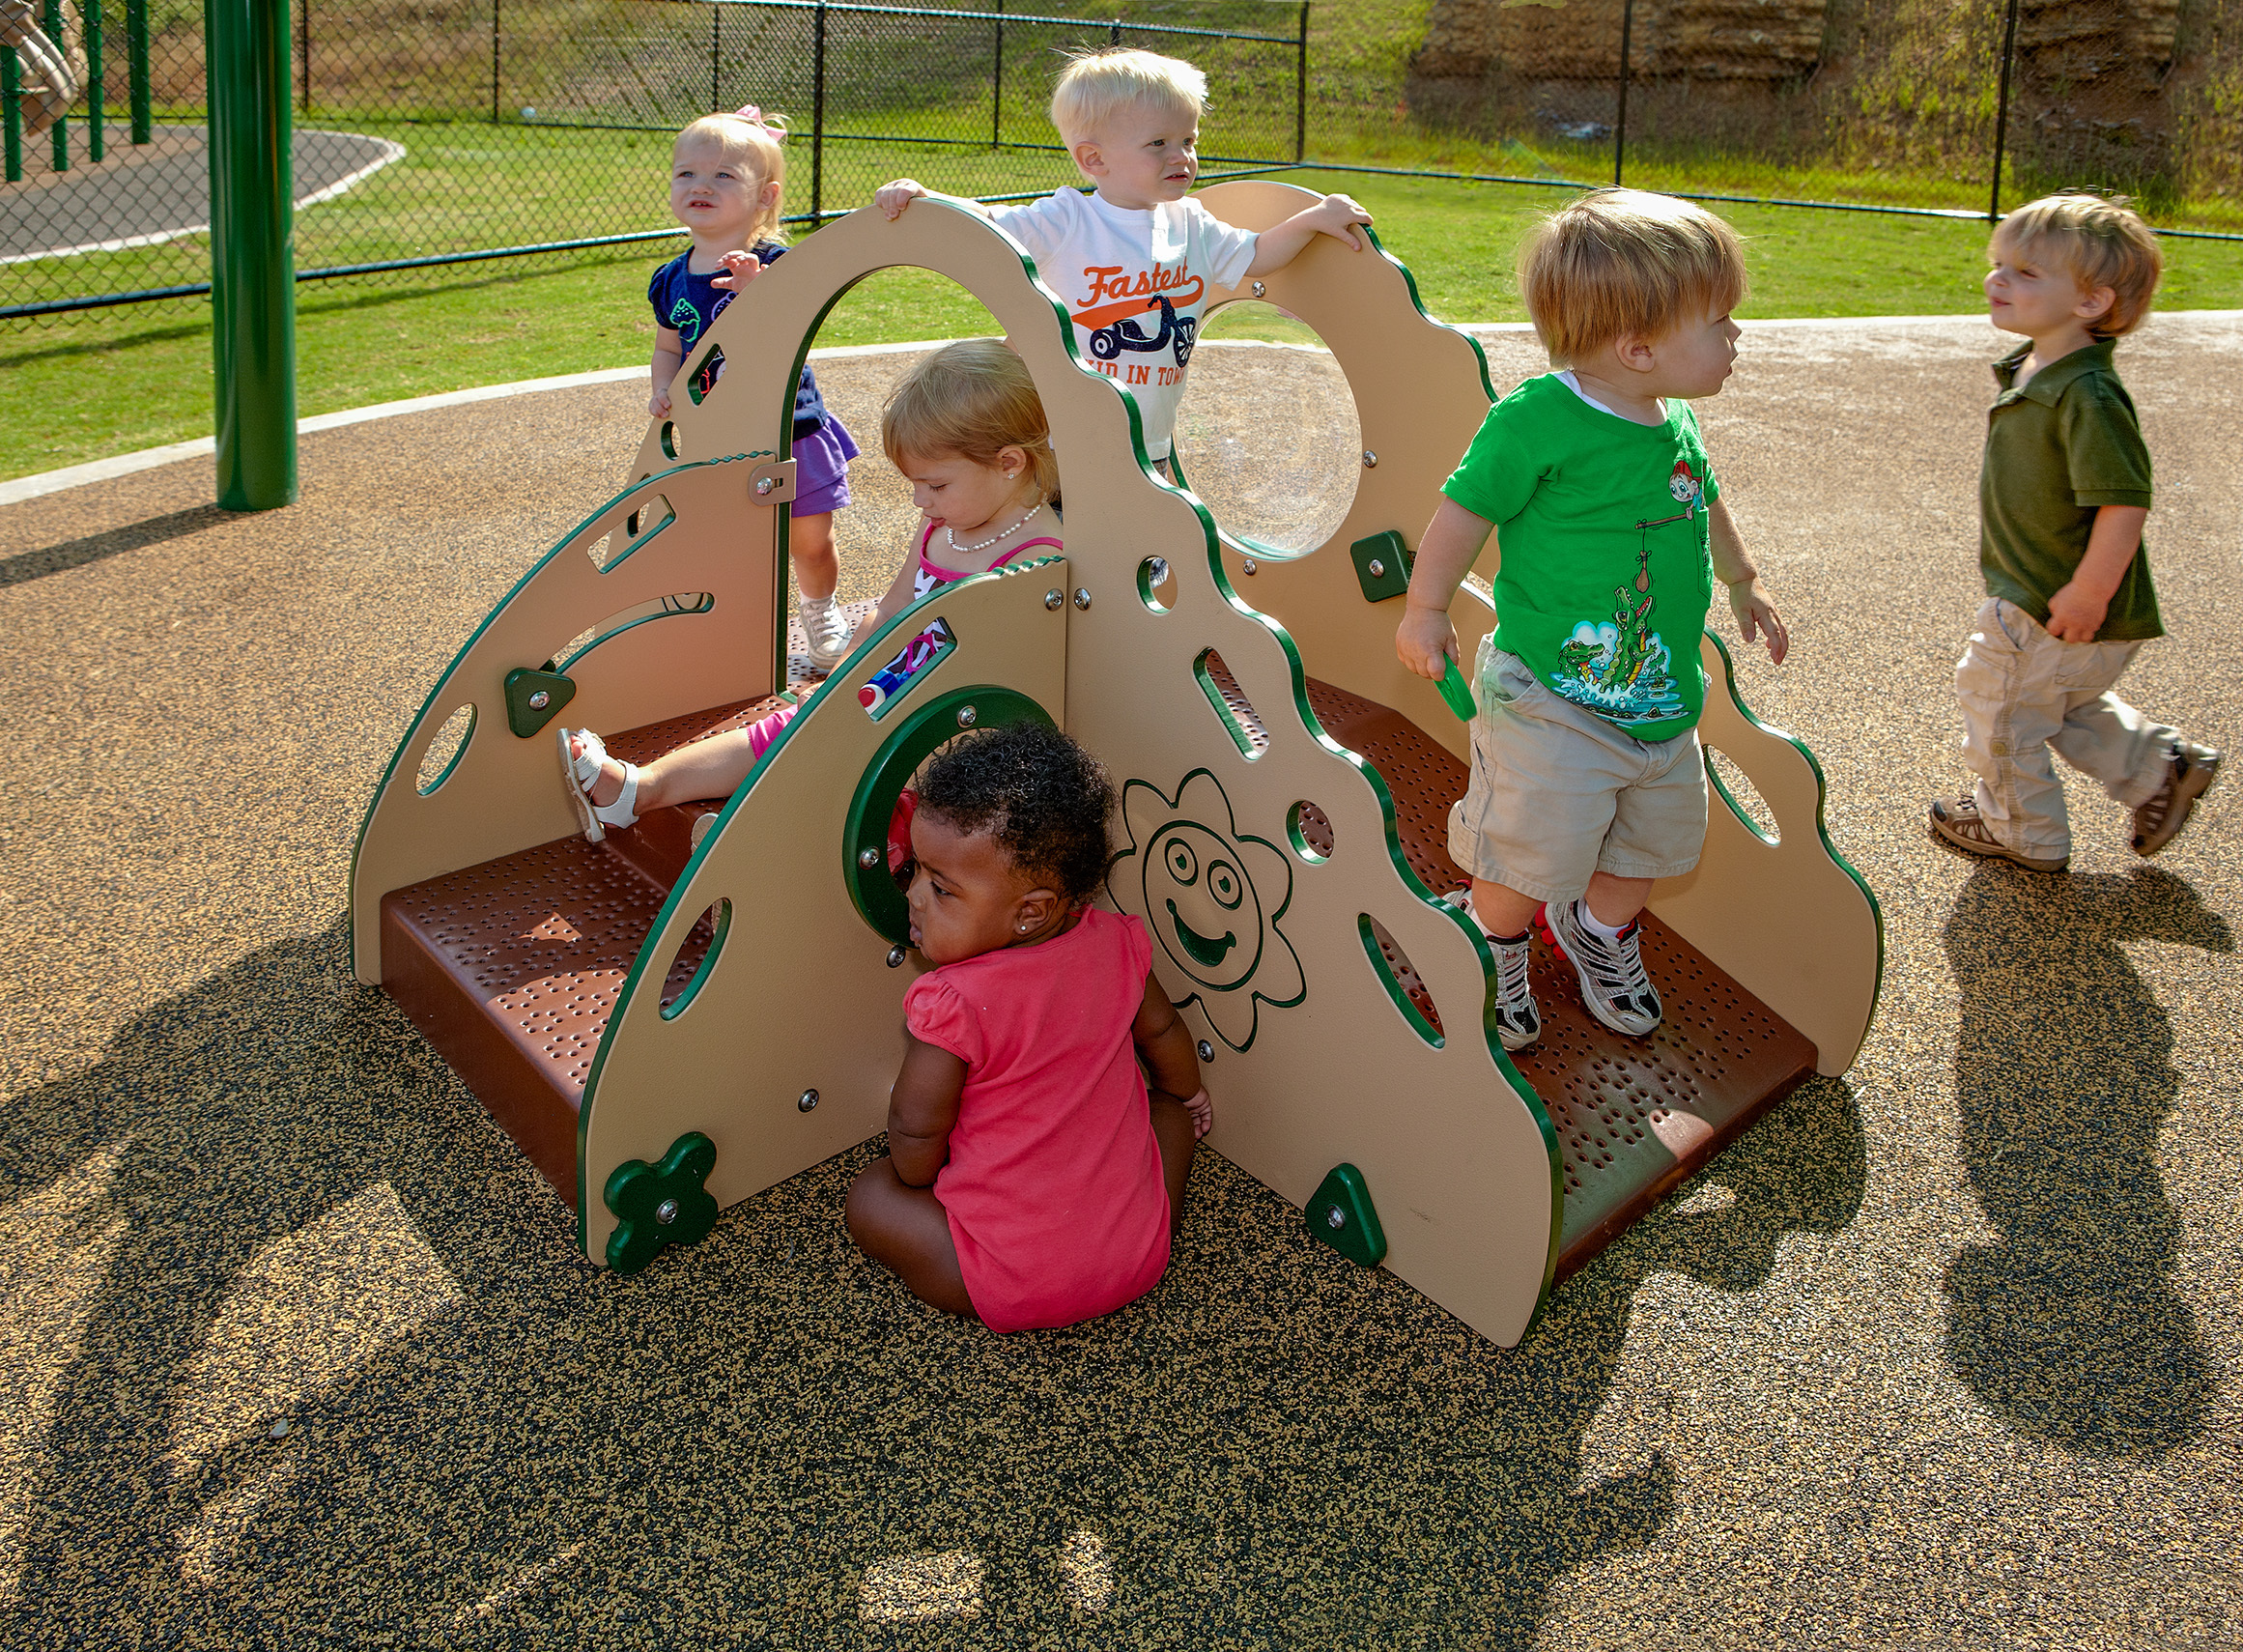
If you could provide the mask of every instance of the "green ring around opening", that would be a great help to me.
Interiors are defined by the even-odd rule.
[[[844,844],[844,876],[854,903],[871,929],[897,946],[909,944],[909,911],[904,893],[896,887],[887,861],[888,828],[897,798],[926,757],[949,741],[969,730],[1032,721],[1056,729],[1057,724],[1039,703],[1015,690],[984,685],[955,690],[935,698],[912,713],[880,749],[855,791],[847,815]],[[958,713],[970,705],[975,713],[970,724],[960,725]],[[876,856],[869,868],[859,859],[868,849]]]

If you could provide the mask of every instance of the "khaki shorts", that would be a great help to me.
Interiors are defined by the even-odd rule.
[[[1482,709],[1472,725],[1472,761],[1468,795],[1450,811],[1450,856],[1475,877],[1551,903],[1581,896],[1595,870],[1631,878],[1661,878],[1685,874],[1698,863],[1708,821],[1704,761],[1695,729],[1664,742],[1642,742],[1547,689],[1516,655],[1490,650],[1484,641],[1478,681]]]

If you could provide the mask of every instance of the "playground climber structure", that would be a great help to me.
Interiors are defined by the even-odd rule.
[[[894,222],[865,210],[810,237],[724,311],[682,371],[724,349],[724,377],[648,431],[629,486],[544,555],[459,651],[401,742],[360,831],[352,894],[356,971],[388,990],[576,1212],[584,1254],[610,1267],[684,1266],[722,1210],[879,1133],[903,1043],[900,998],[919,968],[884,847],[893,804],[923,759],[962,731],[1028,718],[1062,726],[1104,761],[1122,796],[1107,894],[1152,933],[1155,974],[1199,1039],[1218,1120],[1209,1144],[1308,1214],[1310,1231],[1365,1265],[1381,1265],[1498,1344],[1522,1337],[1553,1287],[1799,1083],[1848,1068],[1872,1017],[1883,957],[1876,902],[1822,832],[1822,774],[1804,748],[1744,708],[1718,638],[1704,637],[1705,743],[1750,782],[1758,809],[1719,782],[1698,869],[1655,889],[1644,946],[1667,1016],[1650,1039],[1622,1039],[1588,1016],[1568,969],[1537,950],[1542,1043],[1507,1057],[1488,1025],[1494,965],[1477,927],[1443,898],[1465,881],[1446,853],[1447,812],[1465,790],[1469,732],[1437,687],[1402,668],[1392,645],[1415,534],[1493,396],[1477,345],[1422,315],[1405,269],[1320,238],[1290,267],[1208,300],[1275,303],[1316,329],[1348,380],[1363,433],[1352,504],[1322,543],[1288,552],[1228,533],[1193,493],[1149,469],[1129,397],[1075,353],[1070,323],[1016,243],[976,214],[932,198]],[[1064,468],[1065,555],[947,584],[869,637],[824,681],[789,681],[784,597],[794,383],[820,321],[856,281],[899,265],[953,278],[989,308],[1036,379]],[[594,845],[580,838],[554,757],[554,719],[605,730],[611,754],[635,762],[763,716],[791,698],[803,706],[733,797],[659,812]],[[1311,198],[1281,183],[1231,182],[1203,194],[1224,220],[1260,230]],[[939,620],[950,641],[908,681],[861,697],[904,642]],[[1469,584],[1456,613],[1466,660],[1495,617]],[[1169,325],[1152,301],[1118,343]]]

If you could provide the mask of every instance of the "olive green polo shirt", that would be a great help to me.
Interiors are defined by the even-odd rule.
[[[2151,506],[2151,465],[2133,403],[2114,369],[2115,341],[2103,340],[2044,367],[2020,388],[2014,383],[2030,343],[1993,365],[2000,392],[1991,409],[1981,473],[1981,567],[1987,592],[2019,606],[2045,626],[2052,595],[2071,580],[2086,553],[2098,506]],[[2114,594],[2096,641],[2140,641],[2164,635],[2145,548],[2138,550]]]

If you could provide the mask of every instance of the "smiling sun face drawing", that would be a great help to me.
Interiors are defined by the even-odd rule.
[[[1296,954],[1277,925],[1290,902],[1292,871],[1284,854],[1271,843],[1237,832],[1227,796],[1211,773],[1195,769],[1173,801],[1149,782],[1131,780],[1124,788],[1122,812],[1132,846],[1118,859],[1108,877],[1119,905],[1139,912],[1167,958],[1199,989],[1182,1002],[1198,1001],[1212,1027],[1233,1049],[1245,1051],[1256,1034],[1259,1000],[1283,1009],[1305,998],[1305,984]]]

